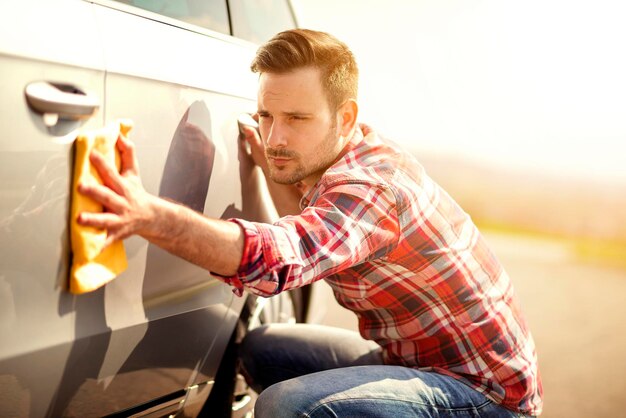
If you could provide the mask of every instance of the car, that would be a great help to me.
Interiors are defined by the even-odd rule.
[[[78,132],[99,128],[122,118],[134,121],[130,137],[136,146],[142,181],[148,192],[178,201],[212,217],[271,221],[277,216],[269,198],[262,173],[252,163],[239,139],[238,118],[256,111],[256,76],[248,69],[258,44],[278,31],[297,26],[289,1],[197,0],[24,0],[0,4],[0,118],[3,134],[0,138],[0,415],[4,417],[177,416],[244,416],[250,413],[253,396],[236,370],[236,345],[249,329],[270,322],[306,321],[311,289],[288,292],[268,299],[234,295],[231,288],[206,271],[172,255],[136,236],[124,241],[129,268],[106,286],[77,296],[67,291],[70,262],[69,218],[74,141]]]

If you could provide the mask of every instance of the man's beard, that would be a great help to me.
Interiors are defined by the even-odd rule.
[[[271,157],[286,158],[290,159],[290,164],[297,164],[290,173],[284,173],[285,169],[281,169],[269,164],[269,173],[270,179],[279,184],[295,184],[312,175],[318,173],[322,173],[328,169],[333,163],[338,156],[334,153],[334,148],[338,141],[339,137],[336,131],[337,124],[336,119],[328,131],[324,140],[320,145],[315,155],[317,158],[309,162],[308,166],[304,163],[301,155],[296,152],[281,148],[276,149],[270,148],[265,148],[265,153],[267,160]],[[315,157],[310,155],[309,160]]]

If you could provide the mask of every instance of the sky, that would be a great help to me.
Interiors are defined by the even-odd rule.
[[[388,136],[419,152],[464,158],[511,168],[626,184],[626,35],[626,2],[615,0],[582,1],[548,0],[510,1],[426,0],[292,0],[300,26],[330,32],[348,44],[355,54],[361,71],[360,94],[361,118]]]

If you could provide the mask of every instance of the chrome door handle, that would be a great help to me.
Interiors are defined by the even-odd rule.
[[[87,94],[81,90],[71,85],[67,84],[43,81],[38,81],[26,85],[25,92],[26,99],[29,105],[33,110],[46,116],[52,116],[54,120],[58,118],[62,119],[77,120],[89,118],[94,115],[100,106],[98,98],[92,95]]]

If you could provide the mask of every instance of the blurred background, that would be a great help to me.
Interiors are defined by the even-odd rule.
[[[463,206],[479,225],[512,278],[537,344],[545,395],[544,417],[620,417],[626,397],[626,190],[626,58],[626,4],[620,1],[457,1],[292,0],[301,26],[330,32],[348,44],[355,53],[361,72],[360,99],[361,119],[412,151],[435,179]],[[334,305],[324,322],[356,329],[354,315]]]

